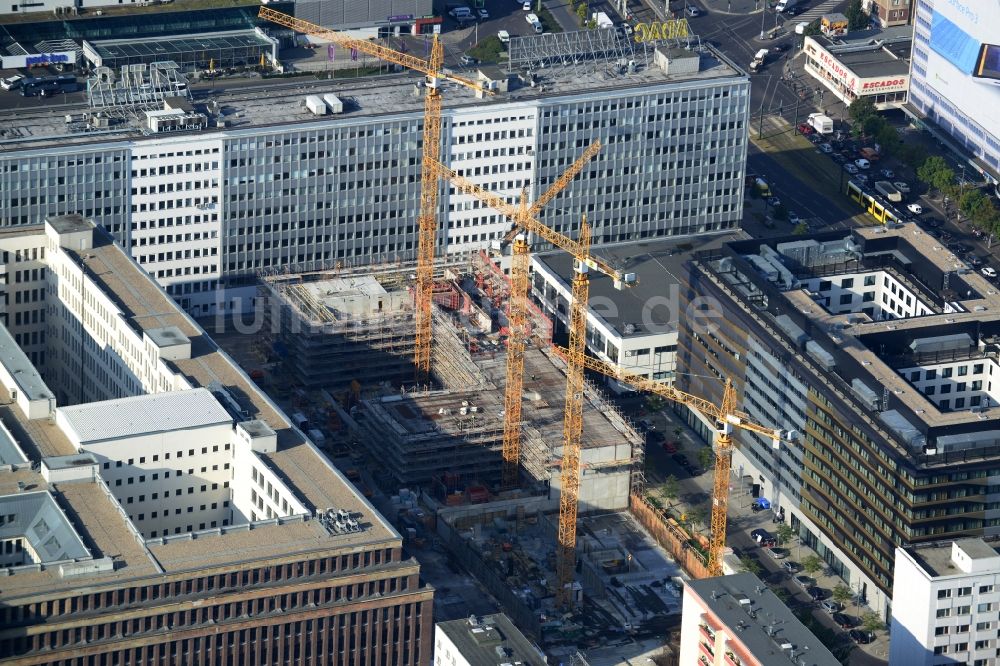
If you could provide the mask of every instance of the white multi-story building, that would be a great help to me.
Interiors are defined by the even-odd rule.
[[[931,543],[896,550],[892,601],[893,611],[889,663],[913,666],[932,666],[961,663],[970,666],[994,666],[1000,662],[998,655],[998,630],[1000,626],[1000,555],[994,546],[979,539],[963,539],[958,541]]]
[[[122,123],[102,134],[67,134],[65,114],[42,110],[0,119],[10,131],[0,165],[0,226],[38,224],[47,216],[79,213],[100,223],[189,313],[200,315],[250,309],[260,274],[415,260],[417,250],[423,103],[411,77],[316,86],[312,93],[334,92],[346,101],[344,113],[315,116],[304,106],[304,95],[277,88],[250,95],[220,94],[206,112],[213,116],[210,129],[153,135]],[[527,186],[529,200],[541,196],[595,139],[604,147],[575,180],[538,215],[542,223],[573,236],[586,213],[596,245],[737,229],[742,216],[749,78],[712,50],[658,53],[631,72],[614,72],[612,62],[586,61],[568,68],[554,62],[529,82],[513,81],[494,96],[481,100],[464,89],[447,90],[442,121],[442,161],[483,188],[513,202]],[[511,223],[470,196],[441,185],[437,255],[469,255],[503,236]]]
[[[752,573],[739,573],[732,575],[685,581],[682,604],[679,663],[706,666],[798,666],[805,663],[814,666],[833,666],[840,663],[819,639],[807,629],[780,599]]]
[[[638,281],[632,286],[616,287],[611,279],[597,271],[590,271],[590,294],[586,316],[587,326],[586,347],[593,356],[622,370],[651,380],[672,383],[675,375],[678,323],[688,305],[681,295],[681,276],[692,249],[704,250],[720,245],[733,236],[722,234],[703,238],[621,245],[603,248],[596,252],[605,261],[625,272],[634,273]],[[567,330],[572,293],[573,257],[559,252],[532,256],[532,296],[556,325],[556,332]],[[632,390],[626,385],[609,378],[606,383],[616,392]]]
[[[481,666],[485,664],[520,664],[524,666],[539,666],[548,663],[543,653],[523,635],[505,614],[500,613],[492,615],[440,622],[435,625],[433,666]]]

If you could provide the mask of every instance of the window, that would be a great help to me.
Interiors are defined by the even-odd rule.
[[[950,598],[952,591],[949,589],[943,589],[938,591],[937,598],[940,599],[946,598]]]
[[[985,594],[990,593],[994,591],[994,586],[992,585],[985,585],[979,587],[979,593],[981,594]]]
[[[986,603],[982,603],[978,605],[977,610],[978,613],[990,612],[995,609],[996,605],[997,604],[990,602]]]
[[[869,275],[864,277],[864,286],[874,286],[876,283],[876,275]]]
[[[840,305],[850,305],[853,301],[853,294],[844,294],[840,296]]]
[[[848,289],[853,287],[854,279],[852,278],[844,278],[841,282],[841,289]]]
[[[936,618],[946,618],[951,616],[951,608],[947,608],[943,609],[938,609],[936,612]]]

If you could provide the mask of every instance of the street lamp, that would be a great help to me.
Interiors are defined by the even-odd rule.
[[[761,10],[762,19],[761,22],[761,26],[760,39],[763,40],[765,39],[765,23],[764,23],[766,15],[766,7]]]

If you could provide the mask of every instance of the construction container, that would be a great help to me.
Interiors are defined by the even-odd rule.
[[[315,95],[307,96],[305,101],[307,109],[315,115],[326,115],[327,111],[327,106],[323,99]]]
[[[344,109],[343,102],[335,95],[331,93],[326,93],[322,98],[326,104],[331,114],[338,114],[343,113]]]
[[[488,501],[489,495],[487,488],[481,485],[470,485],[466,490],[470,503],[483,503]]]

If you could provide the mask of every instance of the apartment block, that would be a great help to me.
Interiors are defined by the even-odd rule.
[[[203,108],[212,125],[205,130],[150,134],[148,129],[122,122],[101,134],[68,134],[64,116],[44,109],[0,119],[13,133],[0,163],[0,218],[6,226],[39,224],[47,216],[75,213],[94,219],[190,313],[200,315],[249,309],[255,294],[252,286],[262,275],[415,260],[417,242],[423,106],[414,78],[403,76],[317,87],[313,94],[333,93],[349,101],[342,113],[314,116],[305,106],[302,94],[276,89],[260,96],[220,92],[216,104]],[[736,229],[742,216],[749,80],[720,54],[707,47],[699,51],[654,52],[625,73],[605,59],[585,60],[572,67],[553,64],[531,81],[509,74],[508,90],[481,100],[462,88],[446,92],[442,128],[442,161],[483,188],[513,201],[527,187],[530,200],[539,197],[595,139],[604,146],[570,188],[540,215],[545,224],[569,235],[578,233],[581,216],[587,214],[595,245]],[[472,197],[441,185],[437,254],[464,258],[488,247],[510,228],[510,222]]]
[[[771,441],[749,433],[737,433],[733,464],[733,488],[754,488],[861,598],[889,615],[896,548],[949,538],[986,537],[1000,533],[1000,453],[995,437],[1000,402],[992,384],[998,372],[999,301],[994,287],[914,224],[883,227],[820,234],[813,237],[734,242],[698,255],[692,261],[686,287],[687,298],[701,297],[707,311],[683,325],[678,338],[679,388],[698,395],[720,400],[724,378],[732,378],[740,395],[740,408],[762,423],[785,430],[790,441],[774,449]],[[709,425],[690,413],[688,421],[710,437]]]
[[[496,663],[538,666],[548,663],[542,652],[523,635],[505,614],[499,613],[492,615],[471,617],[464,619],[440,622],[435,625],[434,666],[477,666]]]
[[[950,542],[936,542],[897,549],[894,573],[892,640],[890,644],[890,663],[903,663],[921,666],[962,663],[972,666],[993,666],[998,663],[998,630],[1000,615],[1000,554],[993,543],[988,544],[983,539],[963,539]]]
[[[264,394],[102,229],[80,216],[63,216],[0,233],[1,290],[7,298],[0,324],[0,560],[0,651],[6,663],[82,665],[203,663],[212,664],[263,663],[424,664],[430,659],[433,590],[421,584],[418,563],[403,556],[401,537]],[[45,309],[44,365],[37,367],[2,323],[35,311],[41,303]],[[38,298],[10,299],[9,294],[23,292],[23,275],[45,283]]]
[[[716,666],[776,666],[808,664],[812,666],[833,666],[840,663],[818,638],[799,621],[787,606],[752,573],[741,573],[726,576],[685,581],[682,603],[681,636],[679,663],[687,665]]]

